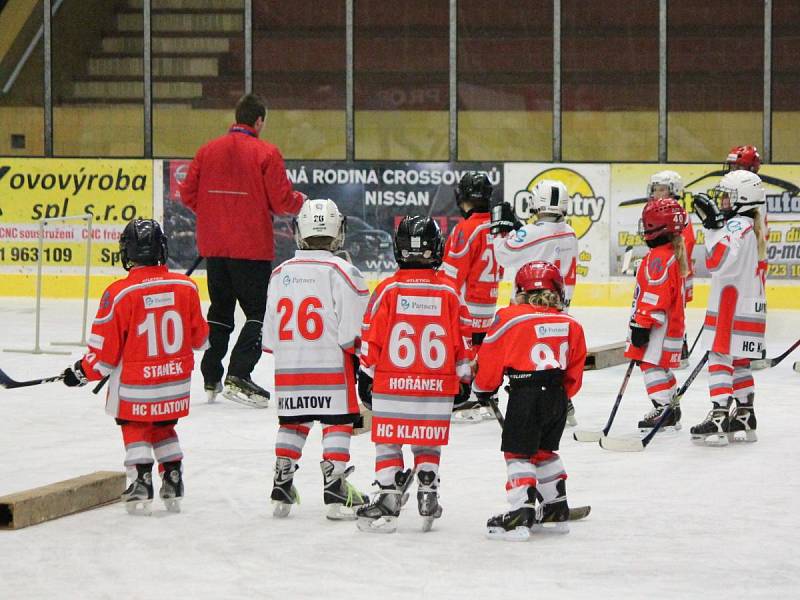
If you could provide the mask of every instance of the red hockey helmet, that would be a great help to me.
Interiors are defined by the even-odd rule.
[[[531,292],[544,289],[553,291],[558,295],[562,302],[564,301],[564,282],[561,274],[558,268],[554,265],[548,262],[542,261],[535,261],[524,264],[517,272],[515,278],[515,285],[517,293],[524,292]]]
[[[675,199],[669,198],[649,200],[643,210],[640,222],[640,233],[646,241],[652,240],[668,233],[680,233],[688,223],[687,213]]]
[[[761,163],[760,156],[756,147],[752,145],[744,145],[732,148],[727,156],[723,171],[726,173],[731,171],[740,170],[750,171],[754,173],[758,173]]]

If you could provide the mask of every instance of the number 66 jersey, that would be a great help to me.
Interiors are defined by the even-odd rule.
[[[471,319],[466,307],[450,280],[431,269],[403,269],[380,283],[374,291],[365,315],[362,331],[361,363],[364,370],[373,377],[372,410],[372,440],[376,443],[438,446],[447,444],[454,397],[459,391],[459,382],[468,382],[471,377],[465,338],[471,330]]]

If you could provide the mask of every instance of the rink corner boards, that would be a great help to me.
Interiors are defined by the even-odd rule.
[[[120,495],[125,489],[126,475],[121,472],[98,471],[94,473],[20,492],[0,497],[0,530],[15,530],[119,501]]]

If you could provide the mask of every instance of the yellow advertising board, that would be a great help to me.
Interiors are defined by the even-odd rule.
[[[0,267],[5,274],[29,273],[37,264],[41,252],[43,268],[48,272],[70,273],[85,265],[91,221],[91,260],[93,268],[118,266],[118,239],[123,226],[134,217],[151,217],[153,212],[153,162],[148,160],[0,158]],[[38,245],[42,236],[41,251]]]

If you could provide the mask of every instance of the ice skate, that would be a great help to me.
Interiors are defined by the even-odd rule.
[[[575,415],[575,409],[572,400],[568,399],[567,404],[567,411],[566,424],[571,427],[574,427],[578,425]]]
[[[217,395],[223,390],[222,382],[215,382],[213,383],[205,383],[204,388],[207,398],[208,404],[215,403]]]
[[[737,400],[735,405],[729,416],[728,442],[732,442],[736,441],[753,442],[757,441],[756,427],[757,423],[751,398],[751,402],[747,404],[742,404]]]
[[[638,427],[642,433],[648,433],[657,423],[669,405],[662,405],[657,403],[651,399],[654,408],[643,417],[638,423]],[[681,429],[681,425],[680,421],[681,415],[681,410],[679,406],[673,406],[672,410],[661,427],[660,431],[677,431]]]
[[[131,482],[127,489],[121,494],[121,500],[125,503],[125,507],[128,514],[149,516],[152,511],[152,504],[154,493],[152,481],[152,463],[136,465],[137,473],[137,478]]]
[[[464,407],[454,412],[452,416],[452,422],[457,423],[468,423],[472,424],[479,423],[484,419],[481,413],[481,404],[477,401],[471,401],[466,403]]]
[[[296,489],[293,485],[293,475],[298,467],[297,465],[292,466],[292,462],[289,458],[283,457],[278,457],[275,464],[274,485],[270,497],[274,506],[273,513],[273,517],[278,518],[284,518],[289,515],[292,505],[300,503],[299,495]]]
[[[180,462],[169,462],[164,464],[164,470],[162,474],[162,485],[160,489],[159,495],[168,511],[177,513],[181,512],[181,508],[180,504],[184,493],[184,488]]]
[[[417,495],[419,515],[423,517],[423,524],[422,528],[423,532],[427,532],[431,530],[434,520],[440,518],[442,514],[442,508],[438,501],[438,483],[436,474],[431,471],[419,471],[418,476],[419,482]]]
[[[255,408],[268,408],[270,396],[269,392],[256,384],[249,378],[242,378],[230,375],[226,377],[224,390],[221,395],[230,400],[248,406]]]
[[[569,532],[570,509],[567,502],[566,489],[565,481],[562,478],[556,485],[557,497],[550,501],[540,504],[541,513],[535,524],[532,527],[532,532],[548,532],[564,534]]]
[[[529,541],[531,533],[531,528],[535,523],[535,509],[533,505],[527,503],[519,508],[502,514],[491,517],[487,522],[487,538],[494,540],[515,541]]]
[[[357,490],[346,478],[353,472],[355,467],[351,466],[341,473],[333,473],[334,466],[330,460],[322,460],[320,464],[324,480],[324,502],[327,508],[326,518],[332,520],[356,520],[355,508],[368,502],[367,495]]]
[[[711,446],[723,446],[728,445],[729,441],[728,436],[730,420],[729,422],[728,406],[724,407],[714,401],[712,410],[708,414],[705,420],[699,424],[691,427],[690,432],[694,443],[704,444]]]
[[[404,471],[397,472],[395,476],[395,483],[387,486],[383,486],[379,484],[380,490],[369,504],[357,508],[357,527],[362,531],[376,533],[394,533],[397,528],[397,520],[401,509],[408,499],[407,490],[413,480],[413,471],[409,469]]]

